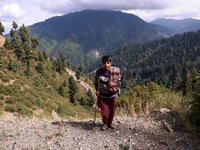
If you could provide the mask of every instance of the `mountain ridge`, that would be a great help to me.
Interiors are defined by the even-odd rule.
[[[161,19],[157,19],[151,22],[151,23],[163,26],[169,28],[173,30],[178,34],[183,34],[181,33],[192,31],[196,31],[200,29],[200,20],[195,19],[191,18],[182,19],[180,20],[171,19],[159,18]]]
[[[101,57],[104,53],[108,53],[117,48],[124,45],[128,45],[134,43],[146,42],[151,40],[160,38],[167,37],[173,34],[173,30],[160,26],[151,24],[144,21],[137,16],[117,11],[100,10],[96,11],[92,10],[83,10],[85,11],[76,12],[57,17],[54,17],[28,27],[29,31],[32,36],[36,36],[40,42],[40,46],[37,48],[40,50],[46,49],[49,55],[52,56],[57,57],[61,52],[65,54],[67,58],[75,65],[83,64],[87,66],[96,59],[95,55],[91,52],[97,51]]]

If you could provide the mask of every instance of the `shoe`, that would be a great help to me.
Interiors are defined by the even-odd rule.
[[[106,126],[111,129],[115,129],[115,127],[113,125],[109,124]]]
[[[105,131],[107,128],[107,124],[104,124],[101,128],[102,131]]]

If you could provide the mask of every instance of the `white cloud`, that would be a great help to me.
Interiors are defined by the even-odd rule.
[[[137,15],[141,18],[146,21],[151,21],[158,18],[171,18],[175,19],[192,18],[200,19],[200,10],[199,8],[200,4],[200,0],[163,0],[165,1],[159,0],[27,0],[0,0],[0,20],[6,28],[10,28],[12,24],[12,21],[17,21],[18,25],[25,24],[26,26],[42,21],[51,17],[56,16],[63,15],[68,13],[87,9],[100,10],[100,9],[107,10],[120,10]]]
[[[26,12],[25,11],[21,9],[17,3],[11,3],[13,4],[5,5],[2,7],[0,7],[0,17],[3,18],[11,18],[20,19],[20,18],[25,16],[26,14]]]
[[[121,10],[140,9],[161,9],[166,8],[172,6],[172,4],[173,0],[164,1],[156,0],[112,0],[97,0],[99,1],[91,0],[50,0],[46,1],[38,0],[33,0],[36,2],[40,5],[41,8],[50,12],[57,13],[68,13],[72,11],[74,11],[86,9],[108,9],[112,10],[116,9]]]

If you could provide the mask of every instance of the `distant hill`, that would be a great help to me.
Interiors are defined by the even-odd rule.
[[[190,18],[185,19],[181,20],[167,19],[161,18],[163,19],[157,19],[151,22],[151,23],[163,26],[169,28],[173,30],[177,33],[182,33],[192,31],[196,31],[200,29],[200,20],[198,20]]]
[[[67,58],[74,64],[77,65],[82,64],[86,66],[93,62],[97,57],[110,52],[115,49],[121,46],[135,43],[139,43],[157,39],[167,37],[173,35],[173,31],[170,29],[161,26],[148,23],[144,21],[138,17],[134,15],[125,13],[118,11],[111,11],[101,10],[97,11],[93,10],[84,10],[84,11],[72,13],[63,16],[55,17],[49,19],[43,22],[38,23],[28,27],[30,32],[31,36],[35,36],[39,39],[40,45],[38,48],[40,51],[46,50],[50,56],[58,57],[61,52],[65,54]]]
[[[183,75],[188,70],[194,67],[199,70],[200,68],[200,29],[196,32],[189,32],[182,35],[179,34],[169,38],[152,41],[146,43],[140,44],[136,44],[119,48],[109,54],[112,58],[113,65],[120,67],[122,76],[122,87],[127,88],[131,87],[135,85],[146,83],[150,81],[156,82],[161,85],[167,85],[168,87],[172,85],[172,82],[177,73]],[[93,71],[97,68],[101,66],[101,60],[100,60],[93,64],[92,64],[86,68],[86,72],[88,73]]]

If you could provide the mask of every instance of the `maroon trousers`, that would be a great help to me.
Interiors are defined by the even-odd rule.
[[[101,112],[102,120],[104,124],[110,124],[108,125],[112,124],[115,112],[115,97],[111,98],[103,98],[99,97],[98,100],[98,107],[100,108]]]

